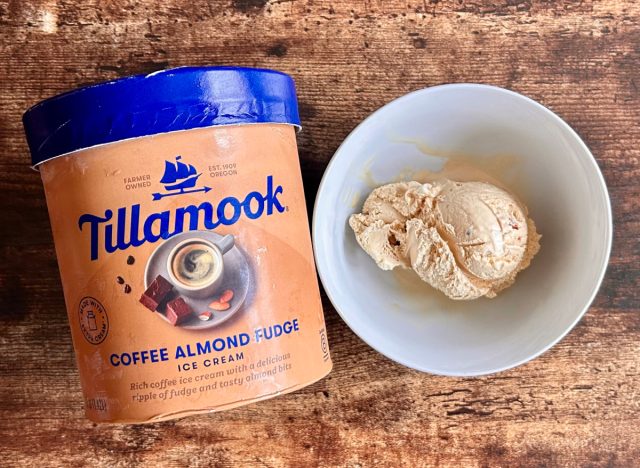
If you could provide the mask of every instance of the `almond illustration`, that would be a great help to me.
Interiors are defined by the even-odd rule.
[[[209,308],[219,311],[224,311],[230,308],[230,304],[227,302],[223,302],[216,300],[209,304]]]
[[[219,298],[219,302],[226,303],[230,302],[233,298],[234,294],[233,290],[229,289],[224,291]]]
[[[198,314],[198,318],[202,321],[207,321],[211,319],[213,315],[210,311],[205,311]]]

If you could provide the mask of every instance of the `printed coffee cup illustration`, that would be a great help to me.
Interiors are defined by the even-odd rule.
[[[224,278],[224,256],[234,245],[234,238],[230,235],[226,235],[216,243],[200,238],[187,239],[174,246],[167,258],[167,270],[170,281],[178,292],[196,298],[208,298],[217,292]]]
[[[209,329],[225,322],[241,310],[251,286],[251,269],[243,252],[232,235],[223,235],[210,231],[191,231],[171,238],[159,245],[149,258],[145,271],[144,292],[140,298],[141,303],[174,326],[178,326],[187,329]]]

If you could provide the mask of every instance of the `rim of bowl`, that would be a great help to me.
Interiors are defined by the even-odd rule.
[[[611,202],[606,182],[594,156],[577,132],[565,121],[551,110],[535,100],[517,92],[496,86],[476,83],[449,83],[424,88],[410,92],[388,102],[370,114],[351,131],[335,151],[324,172],[316,195],[312,220],[312,237],[315,260],[319,277],[329,299],[341,318],[354,333],[370,347],[390,360],[415,370],[435,375],[451,377],[473,377],[493,374],[518,367],[537,358],[561,341],[577,324],[589,309],[600,289],[609,264],[612,242],[613,224]],[[494,368],[479,372],[444,372],[423,366],[416,361],[404,360],[390,353],[381,350],[371,342],[363,337],[351,324],[346,314],[337,305],[332,292],[326,287],[325,274],[316,248],[317,218],[317,208],[337,156],[360,129],[377,114],[383,112],[386,108],[399,102],[412,99],[417,95],[427,94],[453,88],[465,88],[478,89],[502,93],[524,101],[538,109],[551,118],[554,122],[567,131],[589,157],[587,158],[595,172],[599,181],[599,187],[604,195],[607,221],[604,243],[605,253],[596,284],[592,292],[582,306],[580,312],[564,331],[540,350],[525,358],[508,365]]]

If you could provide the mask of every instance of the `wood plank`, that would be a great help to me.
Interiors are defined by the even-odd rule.
[[[640,100],[638,72],[640,68],[640,4],[631,0],[515,0],[336,1],[238,0],[229,1],[131,0],[104,2],[96,0],[36,1],[0,0],[0,337],[0,455],[10,465],[51,464],[69,466],[159,465],[272,466],[634,466],[640,458],[640,397],[640,269]],[[394,364],[365,345],[343,323],[324,296],[325,313],[335,368],[329,377],[299,392],[233,411],[144,426],[97,426],[83,419],[81,396],[42,188],[37,174],[28,168],[28,153],[20,122],[21,112],[41,99],[87,83],[187,64],[230,64],[275,68],[293,74],[297,81],[304,127],[299,143],[308,202],[310,208],[323,171],[335,149],[357,123],[384,103],[409,91],[441,83],[465,81],[487,83],[511,88],[542,102],[568,121],[592,149],[610,187],[616,225],[611,264],[602,289],[586,318],[561,343],[535,361],[511,371],[478,379],[443,378],[421,374]]]

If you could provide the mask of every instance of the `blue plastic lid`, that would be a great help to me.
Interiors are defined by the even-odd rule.
[[[269,70],[232,67],[184,67],[114,80],[74,90],[43,101],[29,109],[23,116],[23,122],[34,166],[54,157],[97,145],[138,137],[174,131],[220,125],[260,123],[280,123],[300,126],[294,80],[284,73]]]

